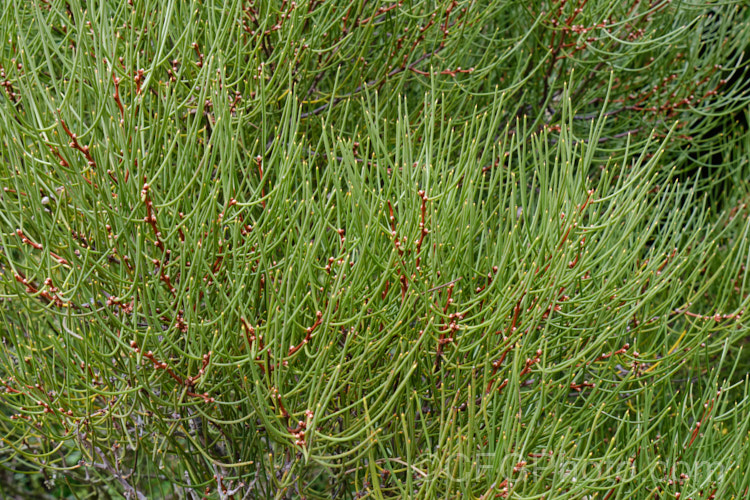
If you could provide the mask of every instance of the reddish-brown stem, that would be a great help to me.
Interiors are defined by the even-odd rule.
[[[603,499],[604,500],[609,500],[609,499],[612,495],[615,492],[616,488],[612,488]],[[618,485],[620,481],[621,480],[619,476],[617,476],[615,480],[615,481]]]
[[[395,236],[396,231],[395,224],[395,218],[392,206],[389,199],[388,199],[387,203],[389,211],[389,221],[394,238]]]
[[[8,381],[6,381],[2,379],[0,379],[0,383],[2,383],[6,388],[6,392],[19,394],[23,392],[22,391],[15,389],[9,385]]]
[[[524,292],[517,302],[516,306],[514,308],[514,312],[511,324],[510,324],[506,334],[508,336],[516,330],[516,326],[520,311],[521,311],[521,302],[524,297],[526,293]]]
[[[316,319],[313,325],[307,328],[305,337],[298,345],[289,347],[288,356],[290,356],[294,354],[298,351],[306,344],[309,342],[315,330],[319,327],[322,322],[322,312],[317,310],[316,315]]]
[[[445,69],[439,73],[445,75],[450,75],[450,76],[455,78],[456,74],[463,73],[471,73],[476,69],[472,67],[467,69],[463,69],[459,67],[454,70]]]
[[[706,421],[707,417],[709,417],[712,410],[715,402],[715,398],[712,398],[710,406],[706,403],[703,415],[701,419],[697,422],[690,441],[685,449],[685,450],[689,449],[695,440],[699,433],[701,425]]]
[[[531,372],[533,365],[540,362],[542,351],[537,349],[536,353],[536,357],[532,359],[533,358],[527,358],[525,364],[524,369],[520,372],[519,377],[527,374]]]
[[[149,194],[150,186],[146,181],[146,177],[144,175],[144,184],[141,193],[145,203],[147,212],[147,216],[144,218],[144,222],[148,223],[151,227],[156,239],[156,246],[163,251],[165,246],[161,240],[161,234],[158,228],[152,201]]]
[[[457,0],[453,0],[450,5],[446,8],[444,22],[441,29],[443,36],[442,41],[441,39],[440,47],[445,47],[445,41],[449,32],[448,30],[448,26],[450,15],[452,11],[458,4]]]
[[[399,239],[396,230],[396,221],[390,199],[387,203],[389,211],[389,220],[392,232],[392,236],[394,239],[394,245],[399,255],[402,258],[401,263],[405,268],[405,264],[403,260],[404,251],[402,247],[402,243]],[[408,280],[402,267],[400,270],[399,280],[401,284],[402,303],[405,298],[406,293],[408,289]]]
[[[707,315],[703,315],[691,312],[686,309],[677,309],[670,314],[672,315],[683,314],[687,316],[705,320],[709,320],[712,319],[718,323],[724,320],[732,319],[736,319],[742,316],[745,310],[740,310],[739,312],[732,314],[721,314],[717,312],[713,316]]]
[[[261,336],[257,336],[255,328],[242,316],[240,319],[245,331],[245,336],[251,348],[253,343],[257,340],[258,344],[258,353],[262,352],[264,349],[264,344]],[[254,359],[264,374],[267,372],[269,373],[273,371],[273,369],[278,368],[283,365],[286,366],[286,361],[272,365],[270,364],[270,360],[267,360],[266,366],[263,365],[263,361],[259,353]]]
[[[123,125],[124,123],[124,108],[120,98],[119,86],[120,82],[120,78],[116,77],[113,72],[112,77],[115,89],[113,97],[119,109],[121,117],[120,124]]]
[[[485,290],[487,286],[491,285],[493,277],[493,276],[498,270],[497,266],[493,266],[492,271],[487,274],[487,281],[486,285],[479,287],[477,287],[475,291],[476,293],[480,293]],[[484,302],[483,300],[482,303]]]
[[[570,384],[570,388],[575,391],[580,392],[586,387],[593,388],[595,387],[595,384],[585,381],[583,381],[583,382],[579,384],[573,383]]]
[[[417,74],[424,76],[430,76],[430,73],[410,67],[409,70]]]
[[[144,70],[143,69],[139,69],[134,76],[134,82],[136,86],[136,94],[139,95],[141,94],[141,85],[143,81]]]
[[[58,263],[70,266],[70,263],[64,258],[51,251],[49,251],[50,256],[58,262]]]
[[[23,233],[21,229],[17,229],[16,234],[21,238],[22,242],[31,246],[36,249],[40,250],[44,249],[42,245],[34,242],[30,239]],[[60,264],[62,264],[70,266],[70,264],[67,260],[53,252],[49,251],[49,255]]]
[[[592,189],[587,192],[587,198],[583,205],[581,206],[579,210],[579,214],[581,214],[586,207],[587,207],[591,200],[594,190]]]
[[[578,261],[580,256],[580,253],[578,253],[573,260],[569,262],[568,267],[572,269],[573,268],[574,268]]]
[[[208,367],[212,353],[210,350],[208,353],[203,355],[202,360],[202,366],[198,373],[194,376],[189,376],[185,381],[185,386],[192,387],[198,379],[200,379],[205,373],[207,367]]]
[[[421,220],[419,225],[420,231],[420,236],[417,242],[416,247],[416,252],[417,256],[416,261],[416,267],[418,271],[420,268],[421,257],[420,254],[422,245],[425,237],[429,232],[426,228],[426,210],[427,196],[424,190],[420,190],[418,193],[422,200],[421,205]]]
[[[507,378],[503,380],[503,382],[495,389],[499,392],[506,387],[508,383],[508,379]],[[492,385],[493,385],[495,381],[494,377],[488,384],[487,388],[486,393],[489,393],[492,389]]]
[[[205,403],[211,403],[215,402],[215,400],[212,396],[211,398],[208,393],[195,393],[191,391],[186,391],[186,394],[191,397],[198,397],[203,399]]]
[[[71,138],[71,142],[69,144],[70,147],[79,151],[83,154],[87,161],[89,166],[96,169],[97,165],[90,152],[89,146],[81,146],[77,139],[76,134],[72,133],[62,118],[60,118],[60,122],[63,128],[67,135]]]
[[[289,414],[283,404],[281,396],[278,391],[275,387],[271,388],[272,395],[272,399],[274,399],[277,403],[281,411],[283,417],[288,419],[289,418]]]
[[[26,286],[26,292],[30,294],[39,294],[43,299],[59,308],[65,307],[65,304],[56,293],[58,289],[52,285],[52,281],[48,277],[44,284],[49,288],[50,291],[44,290],[40,290],[33,282],[29,280],[20,272],[14,272],[15,280]]]
[[[22,242],[31,246],[36,249],[40,250],[44,248],[43,247],[42,245],[34,242],[27,237],[20,228],[16,230],[16,234],[18,235]]]
[[[564,244],[567,240],[570,232],[573,228],[577,226],[576,222],[569,227],[568,228],[562,239],[558,248],[558,250],[562,248]]]
[[[253,343],[256,339],[256,332],[254,327],[248,323],[244,317],[241,317],[240,320],[245,331],[245,335],[248,342],[248,346],[251,347]]]
[[[143,221],[148,223],[152,229],[155,237],[155,246],[165,253],[167,259],[169,258],[171,251],[166,249],[161,237],[162,235],[158,228],[154,207],[149,192],[150,186],[146,181],[146,177],[144,176],[144,182],[141,195],[146,207],[147,214]],[[176,290],[171,282],[171,278],[166,273],[164,268],[166,262],[158,259],[154,259],[154,264],[159,267],[160,276],[160,280],[164,282],[167,288],[172,295],[176,295]]]
[[[389,281],[387,280],[386,279],[385,288],[381,295],[381,300],[384,300],[388,292],[389,288]]]
[[[616,355],[624,354],[630,347],[629,343],[625,343],[622,348],[613,352],[603,354],[598,357],[592,361],[587,363],[589,366],[592,362],[596,362],[604,360]]]
[[[48,147],[54,155],[58,158],[59,162],[60,165],[64,167],[69,167],[69,163],[64,159],[57,149],[52,146],[48,144]]]
[[[495,381],[495,376],[507,355],[514,346],[510,345],[504,350],[499,359],[498,359],[492,363],[493,370],[492,371],[492,377],[488,383],[486,390],[486,394],[490,392]],[[500,390],[508,383],[506,378],[505,382],[498,387],[498,390]]]
[[[450,305],[453,301],[452,297],[452,293],[454,286],[453,282],[448,287],[448,296],[446,302],[446,303],[443,309],[443,313],[446,314]]]
[[[200,68],[204,65],[203,64],[204,57],[199,48],[199,46],[197,42],[193,42],[192,46],[195,51],[197,56],[198,56],[199,61],[195,64]]]
[[[657,270],[655,274],[660,275],[663,269],[676,254],[677,252],[677,248],[674,248],[672,253],[666,259]]]
[[[166,371],[171,377],[181,385],[185,385],[185,382],[182,378],[175,374],[173,370],[168,366],[166,362],[160,361],[156,358],[152,351],[147,351],[149,352],[144,353],[144,357],[148,359],[153,363],[154,369],[162,369]]]
[[[452,335],[458,330],[458,326],[456,320],[461,319],[462,315],[460,314],[450,314],[448,317],[450,322],[442,327],[436,351],[435,372],[439,371],[444,345],[453,341],[453,337],[447,337],[447,331]],[[448,286],[448,296],[443,310],[443,314],[447,313],[449,306],[453,303],[452,292],[455,285],[452,284]]]
[[[184,379],[177,375],[167,363],[158,359],[152,351],[148,351],[142,355],[151,362],[155,370],[164,370],[180,385],[182,385],[189,389],[193,387],[195,381],[203,375],[212,355],[210,351],[202,357],[202,367],[196,376]],[[212,403],[216,401],[206,393],[198,394],[187,389],[186,394],[191,397],[200,397],[207,403]],[[142,350],[138,347],[137,343],[134,339],[129,345],[137,354]]]

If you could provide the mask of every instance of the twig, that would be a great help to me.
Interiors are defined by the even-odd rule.
[[[445,47],[441,46],[431,52],[425,53],[414,62],[408,66],[403,66],[393,70],[380,80],[373,80],[357,87],[353,92],[343,95],[332,100],[309,112],[302,113],[299,118],[302,119],[319,114],[330,107],[334,107],[340,102],[356,94],[365,89],[370,88],[383,83],[388,79],[404,71],[411,70],[423,61],[435,55]]]
[[[106,470],[109,472],[112,478],[116,479],[125,490],[125,494],[126,498],[131,498],[135,497],[139,500],[147,500],[146,496],[127,482],[117,468],[113,467],[102,453],[99,448],[90,443],[79,433],[78,436],[80,443],[84,446],[89,448],[100,459],[102,463],[91,462],[92,466]]]
[[[444,288],[453,284],[461,280],[462,278],[463,277],[459,277],[449,282],[437,286],[427,290],[421,294],[423,294],[427,293]]]

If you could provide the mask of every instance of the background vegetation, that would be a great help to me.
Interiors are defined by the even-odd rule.
[[[746,498],[750,484],[750,395],[745,314],[748,303],[748,80],[745,60],[750,31],[746,2],[560,0],[548,1],[130,1],[37,0],[3,3],[0,55],[0,338],[0,496],[12,498],[385,498]]]

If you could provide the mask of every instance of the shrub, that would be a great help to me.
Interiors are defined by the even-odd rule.
[[[96,495],[136,498],[384,498],[739,498],[748,495],[750,411],[747,342],[748,188],[747,78],[748,8],[742,2],[696,3],[660,1],[428,2],[85,2],[72,0],[16,3],[1,13],[7,39],[2,47],[0,242],[2,462],[7,491],[72,498]]]

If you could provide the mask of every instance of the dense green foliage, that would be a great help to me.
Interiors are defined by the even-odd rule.
[[[748,91],[745,51],[750,35],[750,15],[744,2],[562,0],[538,1],[137,1],[31,0],[3,4],[0,55],[0,435],[0,494],[57,498],[457,498],[747,498],[750,481],[750,359],[745,351],[750,259]]]

